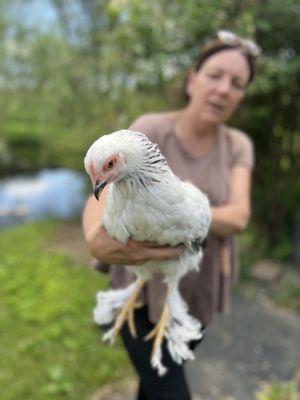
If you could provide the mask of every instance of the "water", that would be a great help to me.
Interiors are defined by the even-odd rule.
[[[33,176],[19,176],[4,180],[0,180],[0,226],[5,227],[28,221],[45,219],[51,217],[64,219],[73,218],[80,215],[84,205],[86,197],[85,187],[86,181],[82,175],[71,170],[63,169],[56,169],[54,170],[44,170]]]

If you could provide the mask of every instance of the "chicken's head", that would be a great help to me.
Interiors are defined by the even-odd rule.
[[[121,180],[130,174],[138,172],[139,161],[142,157],[142,150],[141,145],[134,135],[130,131],[122,130],[101,137],[93,143],[88,150],[84,160],[85,168],[90,177],[92,182],[94,195],[98,200],[102,190],[108,183]]]

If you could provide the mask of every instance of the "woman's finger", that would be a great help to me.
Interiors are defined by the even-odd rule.
[[[169,247],[165,247],[167,246],[155,248],[148,248],[148,251],[145,250],[145,254],[150,258],[148,259],[161,260],[166,260],[174,258],[178,258],[182,253],[184,249],[184,245],[177,245],[179,246]]]
[[[140,242],[129,239],[128,244],[129,246],[138,247],[165,247],[165,245],[163,246],[160,244],[156,242],[152,241],[142,241]]]

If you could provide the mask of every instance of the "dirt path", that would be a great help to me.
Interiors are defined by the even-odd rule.
[[[187,365],[186,370],[194,393],[199,395],[205,400],[227,399],[246,400],[254,400],[256,391],[260,388],[261,382],[281,380],[286,381],[296,377],[300,366],[300,348],[299,344],[300,332],[300,316],[286,311],[279,310],[262,298],[255,296],[248,297],[244,295],[235,293],[232,299],[232,311],[230,315],[223,315],[216,318],[215,322],[207,332],[206,339],[196,352],[197,356],[196,361]]]
[[[72,221],[67,221],[61,224],[55,234],[55,235],[46,246],[49,249],[53,249],[64,252],[70,256],[75,262],[90,265],[91,257],[85,244],[82,230],[81,221],[77,220]]]

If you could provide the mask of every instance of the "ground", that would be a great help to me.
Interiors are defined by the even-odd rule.
[[[299,346],[300,328],[300,318],[299,314],[276,307],[261,291],[242,286],[232,295],[232,312],[228,315],[217,316],[213,324],[207,331],[205,339],[196,351],[197,356],[196,361],[189,363],[185,366],[195,400],[255,400],[255,394],[264,382],[291,381],[300,386],[300,350]],[[89,256],[84,244],[80,225],[76,223],[70,223],[62,227],[57,236],[55,241],[48,246],[62,249],[73,257],[78,258],[88,264]],[[136,386],[136,379],[129,379],[100,389],[88,400],[133,400]],[[285,397],[284,400],[300,400],[296,393],[296,397]]]
[[[71,256],[74,261],[84,264],[90,265],[91,258],[88,251],[84,241],[83,233],[80,221],[76,220],[72,221],[72,220],[60,225],[53,240],[46,246],[50,249],[55,249],[60,250]]]
[[[232,295],[232,312],[228,315],[223,315],[217,318],[208,331],[206,339],[198,349],[196,362],[187,364],[187,371],[194,393],[201,395],[200,399],[209,400],[222,399],[253,400],[262,382],[297,380],[300,384],[298,372],[300,365],[300,350],[299,346],[300,328],[300,319],[298,315],[286,311],[280,310],[265,299],[253,293],[247,294],[239,292]]]

